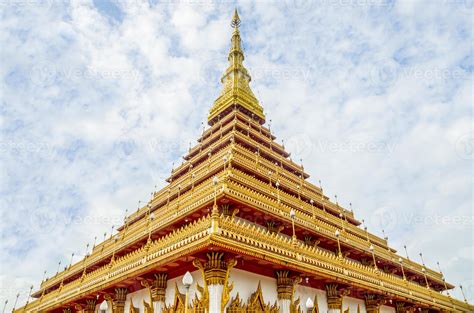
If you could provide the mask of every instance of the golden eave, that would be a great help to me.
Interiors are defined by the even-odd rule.
[[[209,245],[216,245],[227,251],[254,256],[274,263],[291,267],[296,270],[320,275],[331,279],[343,281],[368,290],[381,291],[387,295],[422,304],[436,309],[453,310],[460,312],[469,312],[474,310],[473,306],[402,279],[395,275],[385,273],[346,258],[340,258],[331,253],[313,246],[308,246],[285,235],[272,233],[267,230],[245,221],[231,217],[220,216],[217,221],[219,226],[217,230],[211,227],[212,223],[210,215],[176,230],[170,234],[116,260],[112,263],[87,274],[83,277],[63,286],[59,289],[43,296],[28,305],[27,311],[41,311],[50,310],[80,298],[88,294],[102,290],[119,282],[127,277],[140,275],[159,265],[161,265]],[[20,308],[14,312],[23,312],[25,308]]]
[[[314,231],[327,238],[335,239],[335,230],[341,230],[340,225],[341,220],[334,216],[324,214],[319,208],[316,212],[317,220],[312,217],[312,208],[307,203],[302,205],[293,197],[283,192],[280,195],[280,203],[276,198],[276,189],[236,169],[228,169],[227,171],[218,173],[219,181],[225,181],[225,192],[219,188],[218,197],[225,195],[267,213],[284,219],[289,220],[289,211],[293,208],[297,210],[295,221],[296,225]],[[67,271],[62,273],[42,284],[42,290],[50,287],[75,273],[81,273],[84,267],[87,267],[101,259],[108,258],[113,252],[143,239],[146,235],[142,230],[148,228],[154,232],[169,225],[178,218],[190,214],[198,208],[212,203],[214,191],[210,178],[195,186],[194,190],[183,194],[181,199],[175,199],[167,206],[160,209],[160,218],[148,225],[146,219],[142,219],[121,231],[121,241],[114,243],[114,240],[108,240],[95,248],[91,256],[82,261],[75,264]],[[341,239],[347,239],[346,244],[362,251],[368,250],[368,243],[365,236],[370,235],[370,240],[375,246],[375,254],[379,257],[389,260],[394,258],[398,260],[398,256],[391,252],[383,239],[373,236],[350,224],[345,224],[346,229],[342,234]],[[234,157],[236,162],[242,166],[254,166],[250,163],[236,153]],[[406,264],[410,269],[421,273],[421,266],[415,263],[411,266],[408,260]],[[438,274],[428,269],[427,273],[431,279],[439,280]],[[210,168],[218,168],[217,161]],[[244,148],[238,151],[245,152]]]

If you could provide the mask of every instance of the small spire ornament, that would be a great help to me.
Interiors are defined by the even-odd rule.
[[[235,28],[236,29],[240,26],[241,22],[241,21],[238,14],[237,8],[235,8],[233,17],[231,23],[231,27]]]

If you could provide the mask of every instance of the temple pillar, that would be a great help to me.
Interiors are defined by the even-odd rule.
[[[276,271],[277,280],[277,284],[278,302],[280,309],[280,313],[290,313],[291,303],[292,305],[293,294],[294,280],[288,277],[290,271]]]
[[[223,290],[226,274],[227,264],[223,261],[224,253],[211,253],[207,255],[208,261],[204,266],[204,276],[206,283],[208,287],[209,299],[209,313],[221,313],[222,300],[222,296]]]
[[[83,313],[94,313],[96,308],[96,299],[86,299],[85,305],[83,305]]]
[[[405,313],[407,312],[407,308],[405,308],[405,303],[403,302],[396,302],[395,305],[395,312],[398,313]]]
[[[379,295],[371,294],[366,294],[365,297],[366,312],[369,313],[379,313],[381,305],[385,304],[385,300],[380,297]]]
[[[326,293],[328,309],[328,313],[341,313],[342,311],[342,305],[343,297],[349,294],[347,290],[339,290],[338,285],[336,284],[328,284],[324,287],[326,287]]]
[[[220,313],[224,311],[224,308],[230,298],[230,287],[228,284],[228,278],[230,270],[236,265],[236,261],[232,259],[228,263],[224,259],[224,253],[216,252],[212,252],[207,254],[208,261],[203,266],[198,259],[193,262],[195,266],[199,268],[203,274],[205,283],[204,289],[208,296],[208,302],[207,304],[209,313]]]
[[[155,274],[155,279],[152,284],[150,291],[151,291],[151,299],[153,307],[153,312],[156,313],[160,313],[163,311],[165,304],[165,299],[167,284],[167,273],[162,273],[158,274]]]
[[[128,289],[126,288],[116,288],[112,303],[112,313],[124,313],[124,309],[126,300],[127,292],[128,294]]]
[[[209,294],[209,312],[212,313],[220,313],[221,311],[222,302],[223,284],[219,283],[213,283],[215,284],[211,284],[208,286]]]

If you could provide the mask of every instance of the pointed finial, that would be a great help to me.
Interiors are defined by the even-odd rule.
[[[18,299],[20,295],[20,293],[17,293],[16,295],[16,299],[14,304],[12,312],[14,312],[18,301]]]
[[[58,266],[57,270],[56,275],[59,273],[60,267],[62,262],[60,261],[58,262]]]
[[[464,293],[463,287],[464,286],[460,285],[459,286],[460,289],[465,302],[466,303],[468,303],[467,299]]]
[[[237,8],[235,8],[233,17],[231,22],[231,26],[234,28],[238,28],[239,27],[241,22],[238,14]]]
[[[406,254],[406,257],[409,261],[410,259],[408,255],[407,247],[408,246],[404,245],[404,249]]]
[[[423,255],[420,251],[419,255],[421,259],[423,267],[426,267],[423,256]]]
[[[8,300],[5,300],[3,309],[2,313],[4,313],[7,305],[8,304]]]

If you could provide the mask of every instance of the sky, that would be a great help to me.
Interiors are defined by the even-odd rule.
[[[221,89],[219,80],[226,67],[231,34],[230,22],[234,7],[238,7],[242,23],[240,28],[246,57],[244,62],[252,78],[251,87],[263,106],[272,131],[298,164],[301,158],[313,184],[321,180],[325,193],[347,208],[351,202],[358,220],[364,219],[369,231],[383,237],[383,229],[391,245],[403,255],[405,244],[410,258],[420,262],[420,251],[428,267],[436,269],[438,261],[449,283],[462,284],[471,304],[474,300],[474,229],[473,206],[474,183],[473,56],[473,26],[474,4],[471,0],[275,0],[246,1],[218,0],[1,0],[0,5],[0,251],[0,308],[8,300],[7,311],[12,309],[16,293],[20,293],[18,304],[26,302],[30,285],[37,289],[46,269],[48,277],[71,262],[80,260],[87,252],[85,245],[100,241],[122,222],[125,215],[150,199],[151,192],[162,187],[173,166],[179,165],[190,143],[195,144],[211,106]],[[458,287],[451,294],[463,299]]]

